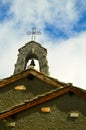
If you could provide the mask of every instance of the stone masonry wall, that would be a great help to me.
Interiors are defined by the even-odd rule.
[[[37,61],[38,59],[40,71],[44,73],[45,75],[49,75],[48,67],[49,69],[48,65],[47,58],[46,59],[47,51],[45,48],[41,47],[41,45],[40,44],[33,41],[32,41],[28,43],[23,47],[19,49],[19,52],[17,62],[15,65],[14,75],[15,74],[20,73],[20,72],[25,70],[26,68],[26,67],[28,60],[32,59],[30,58],[35,58]]]

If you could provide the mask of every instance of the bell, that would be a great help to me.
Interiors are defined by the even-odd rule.
[[[30,65],[31,66],[35,66],[35,63],[33,59],[32,58]]]

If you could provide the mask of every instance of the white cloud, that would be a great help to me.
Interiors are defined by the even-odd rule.
[[[75,24],[77,24],[77,23],[81,16],[81,12],[83,12],[86,4],[86,2],[83,2],[80,0],[81,4],[80,9],[77,9],[77,5],[75,1],[76,0],[66,0],[62,1],[56,0],[51,1],[49,0],[20,0],[22,1],[16,0],[15,1],[9,0],[4,0],[3,4],[5,4],[10,1],[10,6],[9,15],[12,15],[11,16],[8,20],[8,18],[1,23],[0,24],[0,54],[1,58],[0,67],[0,78],[3,78],[9,76],[13,74],[14,68],[14,64],[16,63],[18,51],[17,50],[27,42],[32,39],[31,38],[31,37],[26,35],[26,32],[31,30],[32,26],[36,26],[42,33],[42,35],[41,36],[37,36],[37,41],[39,42],[48,49],[48,57],[50,69],[51,76],[55,77],[62,80],[62,81],[69,82],[73,82],[74,84],[75,85],[83,88],[86,89],[86,83],[85,78],[86,72],[85,70],[86,62],[85,58],[86,52],[85,53],[86,47],[85,43],[86,39],[86,32],[82,32],[74,37],[75,38],[71,37],[72,33],[74,33],[72,29]],[[54,26],[54,27],[62,30],[69,35],[70,35],[70,39],[66,40],[57,38],[53,39],[45,32],[46,23]]]
[[[72,82],[74,86],[75,85],[81,87],[85,89],[86,89],[86,82],[85,78],[86,72],[85,65],[86,67],[86,43],[85,45],[86,39],[86,33],[81,33],[81,34],[74,38],[70,38],[69,40],[66,40],[54,46],[55,45],[51,43],[51,46],[47,46],[48,49],[49,47],[49,53],[48,60],[49,58],[50,69],[51,75],[58,78],[59,80],[67,82]]]

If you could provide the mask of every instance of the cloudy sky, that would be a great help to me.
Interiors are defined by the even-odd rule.
[[[0,0],[0,58],[0,79],[8,77],[13,74],[14,70],[14,63],[15,65],[17,59],[18,49],[23,46],[29,41],[31,40],[31,36],[26,34],[29,31],[31,31],[32,27],[36,27],[39,32],[40,30],[41,34],[42,35],[37,35],[36,38],[36,42],[40,42],[43,47],[47,48],[48,52],[48,53],[47,57],[49,66],[50,76],[54,77],[64,82],[69,82],[73,83],[74,86],[80,87],[84,89],[86,89],[86,40],[86,0]]]

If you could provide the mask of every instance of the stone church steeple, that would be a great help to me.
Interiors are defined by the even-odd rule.
[[[34,59],[38,60],[39,64],[39,71],[45,74],[45,75],[49,75],[49,70],[47,69],[49,69],[47,60],[46,55],[47,57],[47,50],[44,48],[38,43],[34,41],[29,41],[31,42],[26,43],[24,47],[23,45],[23,47],[19,49],[19,52],[17,61],[15,65],[14,74],[20,73],[21,72],[25,70],[26,70],[26,68],[28,61],[34,58]]]

